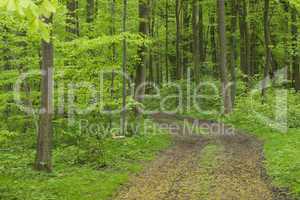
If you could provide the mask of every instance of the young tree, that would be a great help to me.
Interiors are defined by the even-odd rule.
[[[227,57],[226,59],[227,53],[227,45],[226,34],[225,13],[225,4],[224,0],[217,0],[217,8],[218,24],[219,36],[220,46],[219,61],[220,69],[220,73],[222,88],[222,92],[224,104],[224,114],[229,114],[232,110],[232,106],[230,94],[230,87],[228,87],[228,83],[227,64]]]
[[[52,40],[51,38],[49,42],[42,39],[41,47],[42,55],[42,70],[41,93],[42,96],[41,101],[41,107],[39,124],[37,144],[37,152],[35,164],[35,169],[41,171],[52,172],[52,139],[53,129],[52,125],[53,107],[53,77],[54,53]],[[48,17],[50,18],[45,18],[45,22],[51,25],[52,21],[52,16]]]

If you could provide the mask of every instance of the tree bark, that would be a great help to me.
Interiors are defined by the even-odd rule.
[[[166,30],[165,37],[166,37],[165,40],[165,60],[166,70],[165,68],[166,72],[166,82],[169,82],[169,0],[166,0],[165,9],[166,14],[165,21],[165,32]]]
[[[79,36],[79,21],[77,12],[78,8],[78,1],[76,0],[68,0],[67,3],[67,13],[66,26],[67,38],[65,39],[70,40],[72,40]]]
[[[298,31],[297,22],[298,14],[296,8],[292,7],[291,10],[291,15],[292,25],[291,29],[292,35],[292,47],[293,51],[292,62],[293,75],[294,85],[295,90],[298,92],[300,91],[300,75],[299,64],[300,60],[299,58],[298,39]]]
[[[182,64],[181,61],[182,57],[181,59],[181,22],[180,18],[181,8],[181,4],[180,0],[176,0],[176,14],[175,12],[176,18],[176,79],[179,80],[182,78],[183,70]]]
[[[202,5],[199,1],[198,3],[199,5],[199,35],[199,45],[200,61],[201,66],[205,60],[205,46],[204,27],[203,10]]]
[[[224,104],[224,114],[228,114],[232,111],[232,107],[230,93],[230,89],[228,86],[227,64],[227,57],[226,59],[227,53],[227,44],[226,35],[225,14],[225,4],[224,0],[217,0],[217,9],[218,21],[219,37],[220,45],[219,62],[221,75],[222,92]]]
[[[116,30],[115,21],[116,21],[115,16],[116,13],[115,10],[116,1],[115,3],[116,0],[111,0],[111,36],[114,36],[116,34]],[[117,57],[116,44],[114,41],[112,44],[112,60],[114,64],[117,61]]]
[[[196,83],[199,83],[199,78],[200,72],[199,74],[200,62],[200,47],[199,43],[200,43],[199,37],[200,33],[199,26],[199,0],[193,0],[193,14],[192,18],[193,32],[193,56],[194,74],[194,81],[195,79]]]
[[[41,93],[41,110],[40,114],[38,134],[37,143],[37,152],[35,164],[35,169],[39,171],[43,171],[50,172],[52,171],[52,157],[51,153],[52,149],[52,139],[53,129],[52,125],[53,107],[53,73],[54,57],[53,44],[51,39],[49,43],[43,40],[41,45],[42,47],[42,70]],[[45,22],[51,24],[52,22],[52,17],[48,18],[50,19],[45,19]]]
[[[216,34],[215,17],[215,13],[212,13],[210,16],[210,35],[211,51],[211,61],[214,67],[214,72],[215,76],[218,76],[219,72],[217,61],[217,55],[216,38]]]
[[[125,135],[126,133],[126,99],[127,95],[126,88],[126,76],[125,76],[127,73],[127,42],[125,37],[123,38],[122,56],[122,71],[123,75],[122,80],[122,103],[121,122],[121,131],[122,135]],[[127,30],[127,25],[126,27],[127,19],[127,0],[123,0],[123,14],[122,27],[122,31],[124,34]]]
[[[249,87],[250,75],[251,68],[250,65],[250,50],[249,31],[249,25],[247,21],[247,17],[248,13],[247,8],[247,4],[246,0],[240,0],[239,2],[238,0],[239,10],[239,14],[240,34],[240,63],[242,72],[244,73],[245,77],[244,81],[245,81],[248,87]]]
[[[265,49],[265,60],[264,75],[264,79],[262,82],[262,92],[263,104],[266,100],[267,82],[267,78],[269,74],[270,70],[271,62],[271,56],[270,43],[270,39],[269,20],[269,0],[264,0],[264,31]]]
[[[86,18],[87,16],[86,21],[88,23],[92,23],[94,21],[95,15],[95,0],[87,0],[87,9],[86,7],[87,12],[86,10],[87,15]]]
[[[143,44],[138,47],[138,52],[139,62],[137,65],[136,69],[135,86],[135,99],[140,102],[143,100],[143,97],[145,93],[145,89],[146,71],[147,58],[146,54],[147,50],[146,46]],[[149,34],[149,0],[139,0],[139,32],[145,39]]]
[[[238,56],[237,49],[237,39],[236,35],[237,31],[237,0],[231,0],[231,38],[230,36],[231,43],[230,41],[231,49],[231,57],[230,62],[231,70],[231,79],[232,83],[231,90],[231,99],[232,107],[234,107],[236,93],[237,85],[237,77],[236,73],[237,61],[237,54]]]

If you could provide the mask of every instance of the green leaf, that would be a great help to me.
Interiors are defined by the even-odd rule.
[[[17,10],[17,6],[15,0],[8,0],[7,7],[6,6],[7,11],[12,12]]]
[[[19,3],[20,7],[23,7],[21,8],[26,9],[30,7],[31,5],[32,7],[33,2],[29,0],[21,0]]]
[[[33,20],[32,21],[29,26],[29,31],[33,32],[37,32],[39,28],[39,19],[37,18]]]
[[[47,18],[48,18],[52,15],[51,14],[56,12],[56,8],[54,7],[52,3],[49,2],[49,0],[44,0],[41,6],[41,15],[42,15]]]
[[[40,33],[43,40],[49,43],[50,41],[50,31],[47,25],[44,23],[40,21],[39,27],[40,29]]]
[[[8,0],[1,0],[0,3],[0,8],[6,8],[7,6]]]

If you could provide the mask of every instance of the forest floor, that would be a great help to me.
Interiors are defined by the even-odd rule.
[[[291,199],[282,192],[271,185],[270,180],[266,175],[263,164],[263,145],[261,141],[250,135],[242,133],[223,124],[210,121],[200,121],[192,118],[163,114],[158,114],[153,117],[163,127],[172,127],[171,130],[174,140],[173,146],[169,149],[161,153],[158,158],[148,165],[143,172],[132,177],[128,183],[122,187],[114,199],[119,200],[124,199],[128,200],[132,199],[147,200],[197,200],[201,199],[206,200],[214,200],[218,199],[231,200],[270,200],[274,199],[279,200]]]

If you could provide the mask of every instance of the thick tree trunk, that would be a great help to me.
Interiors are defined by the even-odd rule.
[[[52,144],[52,131],[53,102],[53,68],[54,60],[53,45],[51,39],[49,43],[43,40],[41,46],[42,44],[42,70],[41,93],[41,110],[39,124],[37,144],[37,152],[35,165],[35,169],[41,171],[51,172],[52,168],[51,154]],[[52,23],[52,18],[44,20],[49,24]]]
[[[220,47],[219,60],[221,81],[222,87],[222,91],[224,107],[224,114],[229,114],[232,110],[232,106],[230,94],[230,87],[228,87],[228,83],[227,66],[227,57],[226,59],[227,53],[227,42],[226,38],[225,11],[225,0],[217,0],[217,5],[218,25],[219,35]]]
[[[135,99],[140,102],[143,100],[143,96],[145,93],[145,88],[146,70],[147,58],[146,54],[147,50],[145,45],[141,44],[138,48],[138,52],[139,62],[137,65],[136,69],[135,86]],[[147,37],[149,34],[149,0],[139,0],[139,20],[140,18],[139,25],[139,32],[143,37]]]

